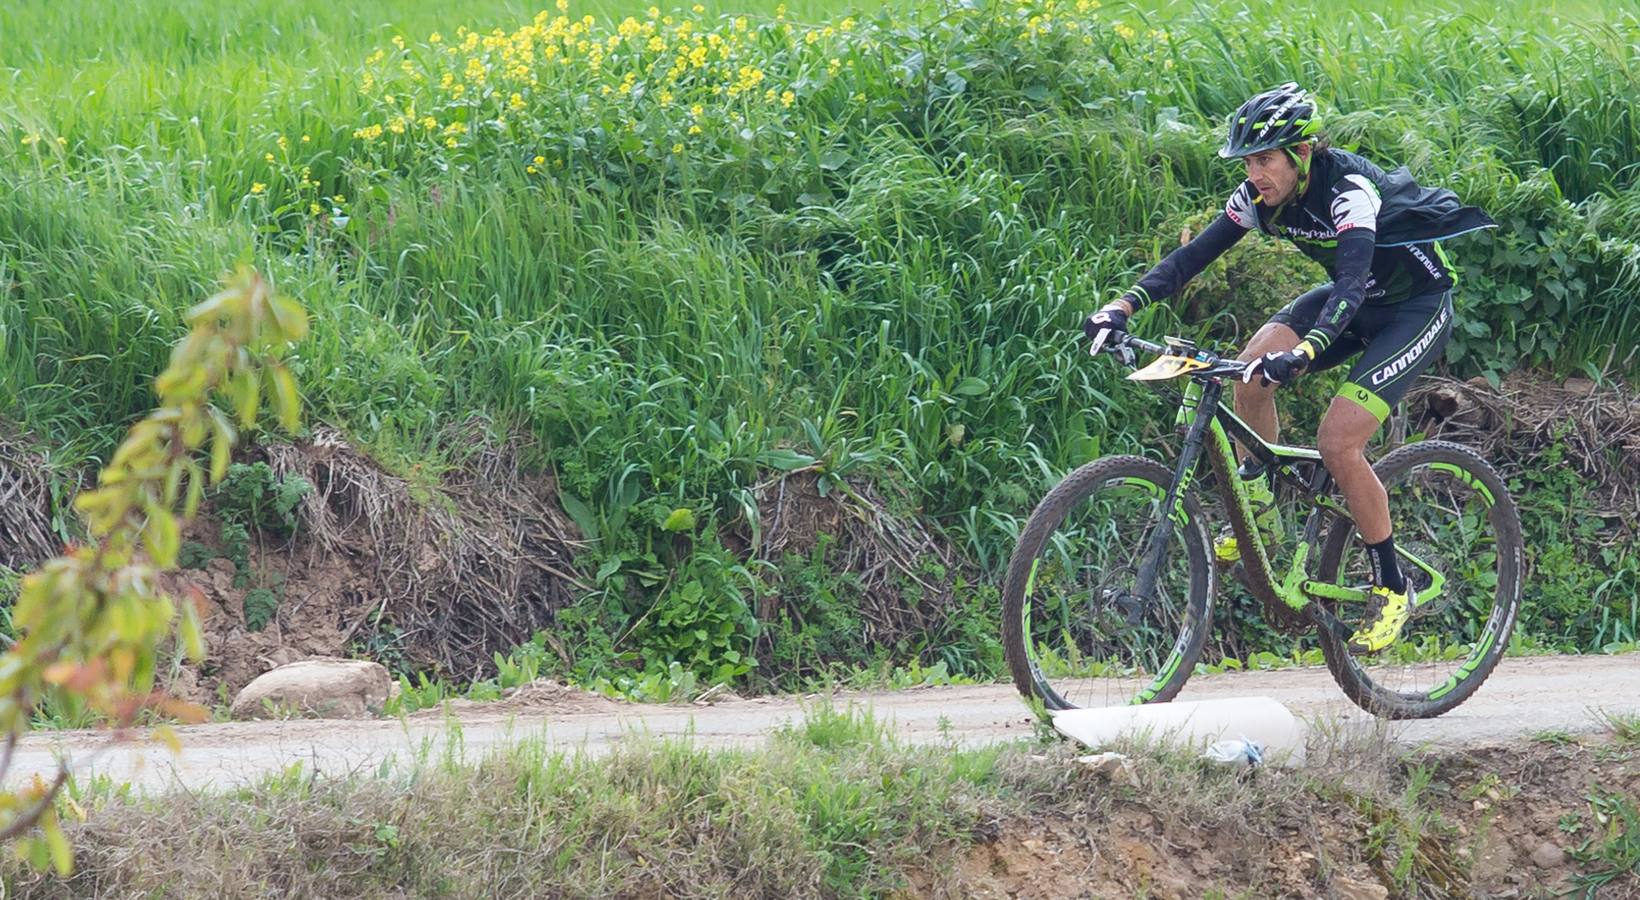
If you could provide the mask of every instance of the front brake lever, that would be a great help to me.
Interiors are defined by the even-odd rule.
[[[1117,347],[1115,351],[1120,361],[1125,365],[1131,367],[1136,366],[1136,355],[1131,347],[1125,343]]]

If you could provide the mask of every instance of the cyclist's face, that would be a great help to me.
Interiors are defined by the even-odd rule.
[[[1247,176],[1259,192],[1265,205],[1270,206],[1280,205],[1290,199],[1296,188],[1298,177],[1297,167],[1283,149],[1270,149],[1244,157]]]

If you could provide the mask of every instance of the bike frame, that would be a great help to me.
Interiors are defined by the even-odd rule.
[[[1193,359],[1205,365],[1189,375],[1175,423],[1185,429],[1185,440],[1160,510],[1180,510],[1182,497],[1194,480],[1197,462],[1204,453],[1218,478],[1220,493],[1240,548],[1248,586],[1256,598],[1270,606],[1276,604],[1307,616],[1331,631],[1347,630],[1318,599],[1339,602],[1367,602],[1368,589],[1341,586],[1309,578],[1306,572],[1310,549],[1317,545],[1324,518],[1329,513],[1354,521],[1345,507],[1327,494],[1333,480],[1316,449],[1268,443],[1221,401],[1227,376],[1238,377],[1244,369],[1243,363],[1225,360],[1197,350],[1189,342],[1171,338],[1165,347],[1129,337],[1127,342],[1144,350]],[[1278,575],[1254,520],[1250,494],[1238,473],[1233,441],[1238,442],[1263,463],[1272,476],[1294,486],[1311,507],[1289,568]],[[1173,528],[1156,527],[1138,572],[1137,594],[1145,602],[1150,602]],[[1398,555],[1429,576],[1431,583],[1419,592],[1420,605],[1439,596],[1446,580],[1442,574],[1402,546],[1397,548]],[[1308,482],[1299,474],[1305,464],[1314,464],[1314,474]]]

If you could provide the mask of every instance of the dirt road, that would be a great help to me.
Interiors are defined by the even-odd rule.
[[[707,706],[619,705],[582,697],[568,703],[561,697],[535,705],[467,706],[454,715],[461,727],[451,728],[449,715],[424,714],[406,721],[297,721],[213,724],[178,729],[184,748],[179,757],[157,746],[108,746],[107,737],[87,732],[36,733],[18,745],[11,781],[54,772],[58,753],[66,757],[79,775],[94,771],[151,789],[180,781],[190,787],[237,785],[300,762],[323,773],[374,772],[385,763],[454,746],[466,758],[479,758],[492,748],[525,737],[540,738],[556,748],[601,753],[637,734],[691,736],[700,746],[755,745],[782,723],[801,718],[806,699],[790,697],[738,700]],[[1543,657],[1505,660],[1475,696],[1452,713],[1435,720],[1388,724],[1391,737],[1408,744],[1474,745],[1504,742],[1553,728],[1575,733],[1599,729],[1598,712],[1640,714],[1640,655],[1608,657]],[[1029,736],[1029,716],[1011,685],[985,685],[837,695],[833,702],[865,704],[907,741],[982,744]],[[1269,695],[1311,721],[1344,728],[1383,728],[1347,701],[1323,668],[1233,673],[1191,679],[1179,700]]]

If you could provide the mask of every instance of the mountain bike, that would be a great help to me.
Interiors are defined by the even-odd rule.
[[[1475,692],[1506,650],[1519,607],[1523,572],[1522,534],[1516,505],[1500,475],[1474,451],[1457,443],[1425,439],[1398,447],[1373,465],[1388,494],[1399,564],[1417,591],[1411,615],[1397,643],[1376,656],[1352,656],[1346,645],[1351,632],[1369,616],[1370,562],[1363,542],[1318,450],[1265,442],[1228,407],[1225,380],[1240,377],[1245,365],[1171,336],[1162,346],[1126,334],[1105,349],[1134,370],[1127,378],[1156,385],[1183,379],[1175,425],[1185,435],[1172,469],[1151,458],[1131,455],[1100,458],[1075,469],[1042,498],[1023,528],[1003,581],[1004,648],[1016,688],[1050,710],[1169,701],[1195,672],[1212,628],[1217,575],[1199,486],[1216,493],[1241,552],[1241,578],[1269,625],[1292,634],[1315,634],[1326,665],[1347,696],[1372,714],[1393,719],[1434,717],[1451,710]],[[1249,494],[1238,472],[1232,439],[1263,463],[1288,514],[1283,539],[1268,544],[1255,526]],[[1141,369],[1135,350],[1155,356]],[[1279,570],[1273,556],[1280,552],[1291,560]],[[1197,477],[1202,456],[1210,472]]]

